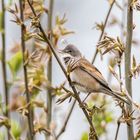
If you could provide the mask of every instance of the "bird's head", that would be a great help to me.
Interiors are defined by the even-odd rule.
[[[59,50],[59,52],[61,55],[66,65],[67,63],[68,65],[68,62],[72,59],[76,59],[82,57],[82,54],[80,52],[74,45],[70,44],[66,46],[63,50]]]

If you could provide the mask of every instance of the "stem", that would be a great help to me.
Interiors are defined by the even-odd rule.
[[[117,127],[117,128],[115,136],[115,140],[117,140],[119,130],[120,126],[120,122],[118,122]]]
[[[119,73],[119,77],[121,81],[123,81],[121,80],[122,78],[121,67],[121,58],[119,58],[120,60],[119,59],[120,62],[118,62]],[[120,83],[120,90],[122,93],[122,82],[121,82]],[[121,57],[121,56],[120,55],[120,57]]]
[[[98,42],[101,41],[102,38],[104,34],[107,23],[112,10],[114,4],[116,0],[113,0],[113,1],[110,6],[107,13],[104,24],[103,23],[103,28],[99,38]],[[94,63],[98,53],[98,50],[97,47],[93,57],[92,61],[92,65]]]
[[[5,33],[5,7],[4,0],[2,0],[1,7],[2,5],[2,71],[3,75],[2,73],[3,79],[3,83],[5,98],[6,109],[5,116],[8,118],[10,118],[10,115],[8,107],[9,101],[8,89],[7,80],[6,65],[6,46],[5,42],[6,44]],[[8,132],[7,132],[8,140],[10,140],[10,136]],[[6,130],[8,131],[10,130]]]
[[[21,44],[22,50],[23,60],[23,68],[24,78],[26,94],[27,104],[30,103],[30,97],[31,99],[28,87],[28,81],[27,68],[25,64],[24,66],[24,64],[26,61],[25,57],[24,56],[25,51],[26,47],[25,49],[24,33],[25,29],[24,22],[23,7],[23,2],[24,2],[23,0],[19,0],[20,8],[20,17],[22,22],[21,29]],[[33,135],[34,137],[33,133],[34,129],[33,122],[33,116],[31,106],[31,104],[28,108],[28,117],[27,115],[28,119],[29,131],[29,136],[30,140],[33,140]]]
[[[126,1],[124,0],[122,2],[123,11],[122,9],[122,16],[120,30],[121,28],[121,34],[120,34],[122,42],[124,42],[124,28],[125,30],[124,26],[125,28],[126,16],[125,18],[126,14],[125,12],[126,6]]]
[[[80,106],[83,106],[82,102],[76,90],[76,89],[72,83],[72,82],[69,75],[67,75],[67,73],[60,60],[56,53],[54,48],[52,44],[46,35],[39,21],[39,27],[38,27],[40,30],[43,36],[43,37],[50,48],[50,49],[55,57],[63,72],[68,81],[70,86],[72,89],[74,93],[74,95]],[[81,108],[86,117],[88,121],[90,126],[94,132],[95,136],[95,139],[98,140],[98,137],[96,131],[92,122],[90,119],[89,115],[86,109],[85,108]],[[34,15],[35,17],[36,15],[35,11],[34,9],[30,2],[30,0],[27,0],[28,3]]]
[[[128,0],[127,11],[127,32],[126,41],[125,56],[125,82],[126,88],[130,96],[132,97],[132,80],[130,76],[129,75],[131,67],[131,48],[132,42],[133,26],[133,9],[131,8],[131,4],[133,0]],[[127,128],[128,140],[134,140],[133,124],[131,120],[131,125],[127,125]],[[126,107],[128,108],[131,113],[132,111],[132,104]]]
[[[47,106],[48,110],[47,121],[47,127],[49,128],[51,122],[52,116],[52,97],[51,90],[47,90],[47,96],[48,94],[47,99]],[[53,6],[54,0],[50,0],[49,4],[48,19],[48,31],[51,32],[52,30],[52,20],[53,10]],[[47,76],[50,83],[51,85],[52,79],[52,60],[51,51],[50,53],[50,57],[48,63]],[[52,33],[51,35],[50,33],[50,41],[51,39]]]
[[[56,137],[57,140],[63,133],[64,133],[66,128],[71,115],[73,111],[74,107],[76,103],[76,101],[75,99],[69,111],[67,116],[61,129],[60,130],[60,131]]]

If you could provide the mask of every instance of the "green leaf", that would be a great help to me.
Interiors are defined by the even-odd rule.
[[[11,122],[11,131],[14,137],[18,140],[20,137],[22,130],[21,132],[21,128],[19,124],[19,123],[13,120]]]
[[[82,135],[82,136],[81,140],[88,140],[88,133],[86,132],[85,131]]]
[[[13,77],[15,77],[21,66],[22,62],[22,52],[20,51],[15,54],[14,55],[8,62],[9,67],[13,75]]]

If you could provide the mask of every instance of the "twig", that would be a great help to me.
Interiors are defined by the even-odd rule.
[[[8,110],[9,99],[8,90],[7,81],[6,66],[6,46],[5,41],[6,43],[5,36],[5,7],[4,0],[0,1],[2,2],[1,5],[2,3],[1,7],[2,5],[2,69],[3,75],[2,73],[3,79],[3,85],[4,89],[5,99],[6,110],[5,114],[7,118],[10,118],[9,109]],[[8,140],[10,140],[10,136],[8,132],[7,135],[8,133]]]
[[[122,80],[122,75],[121,68],[121,58],[119,58],[120,60],[118,60],[119,62],[118,63],[119,75],[120,80],[122,81],[121,78]],[[120,84],[120,90],[122,93],[122,82],[118,83]],[[121,57],[121,56],[120,55],[120,57]]]
[[[30,95],[28,87],[28,81],[27,68],[25,64],[24,66],[24,64],[26,61],[24,55],[25,51],[26,47],[25,49],[24,33],[25,29],[24,22],[23,7],[23,2],[24,2],[23,0],[19,0],[20,10],[20,17],[22,22],[21,29],[21,44],[22,50],[23,60],[23,68],[24,78],[25,86],[26,94],[27,104],[30,103]],[[34,128],[33,123],[33,119],[31,107],[30,105],[28,108],[28,120],[29,130],[29,134],[30,140],[33,140],[33,134]]]
[[[52,114],[52,93],[51,95],[52,91],[53,90],[49,89],[47,91],[47,106],[48,110],[47,119],[47,127],[49,128],[51,122]],[[53,10],[53,6],[54,0],[50,0],[49,3],[48,19],[48,30],[51,34],[52,28],[52,20]],[[52,60],[51,51],[50,53],[50,57],[48,61],[47,74],[48,79],[51,84],[52,80]],[[50,41],[51,39],[52,33],[51,35],[50,33]]]
[[[80,106],[82,106],[82,102],[76,90],[76,89],[72,83],[71,78],[70,80],[70,75],[67,75],[67,73],[60,60],[56,53],[54,48],[52,44],[46,35],[39,21],[39,25],[38,27],[40,30],[46,42],[50,48],[50,49],[55,57],[62,70],[65,75],[65,76],[67,79],[69,83],[69,84],[73,91],[76,99],[78,102]],[[92,122],[89,117],[89,115],[86,109],[84,108],[82,108],[82,110],[84,113],[88,121],[90,126],[94,132],[95,134],[94,133],[96,140],[98,140],[98,137],[96,131]],[[33,7],[30,2],[30,0],[27,0],[28,3],[35,17],[37,16]]]
[[[113,1],[110,6],[106,16],[105,21],[103,25],[103,28],[100,35],[98,42],[101,41],[102,38],[104,34],[107,23],[111,12],[114,4],[116,0],[113,0]],[[92,65],[94,63],[98,53],[98,49],[97,47],[93,57],[92,61]]]
[[[118,62],[119,76],[120,80],[119,85],[120,83],[120,90],[122,93],[122,84],[121,80],[122,78],[121,65],[121,55],[120,58],[117,59],[119,59]],[[117,140],[119,132],[120,126],[121,123],[118,121],[117,126],[117,128],[115,136],[115,140]],[[123,114],[123,109],[122,112]],[[122,109],[122,108],[121,107],[121,109]]]
[[[120,122],[118,122],[117,127],[117,128],[115,136],[115,140],[117,140],[119,130],[120,126]]]
[[[132,80],[130,76],[129,75],[131,67],[131,49],[132,43],[133,27],[133,10],[131,6],[131,3],[134,1],[132,0],[128,0],[127,11],[127,32],[126,41],[125,56],[125,82],[126,88],[130,96],[132,97]],[[133,124],[131,121],[131,125],[127,125],[127,128],[128,140],[134,140]],[[131,113],[132,111],[132,104],[129,106],[126,107],[128,108]]]
[[[73,111],[74,107],[76,103],[76,101],[75,99],[69,111],[67,116],[61,129],[60,130],[60,131],[56,137],[57,140],[63,133],[64,133],[66,128],[71,115]]]
[[[125,28],[126,19],[126,15],[125,11],[126,7],[126,1],[124,0],[122,2],[122,8],[123,6],[122,12],[121,23],[121,27],[120,28],[121,32],[120,37],[121,35],[121,41],[124,42],[124,37],[125,39],[124,34],[125,29],[124,26]]]

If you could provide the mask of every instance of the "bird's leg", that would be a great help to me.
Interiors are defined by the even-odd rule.
[[[82,102],[83,104],[85,101],[91,93],[89,92]]]
[[[87,110],[88,109],[88,105],[85,103],[81,102],[81,104],[79,104],[80,108],[83,108]]]

